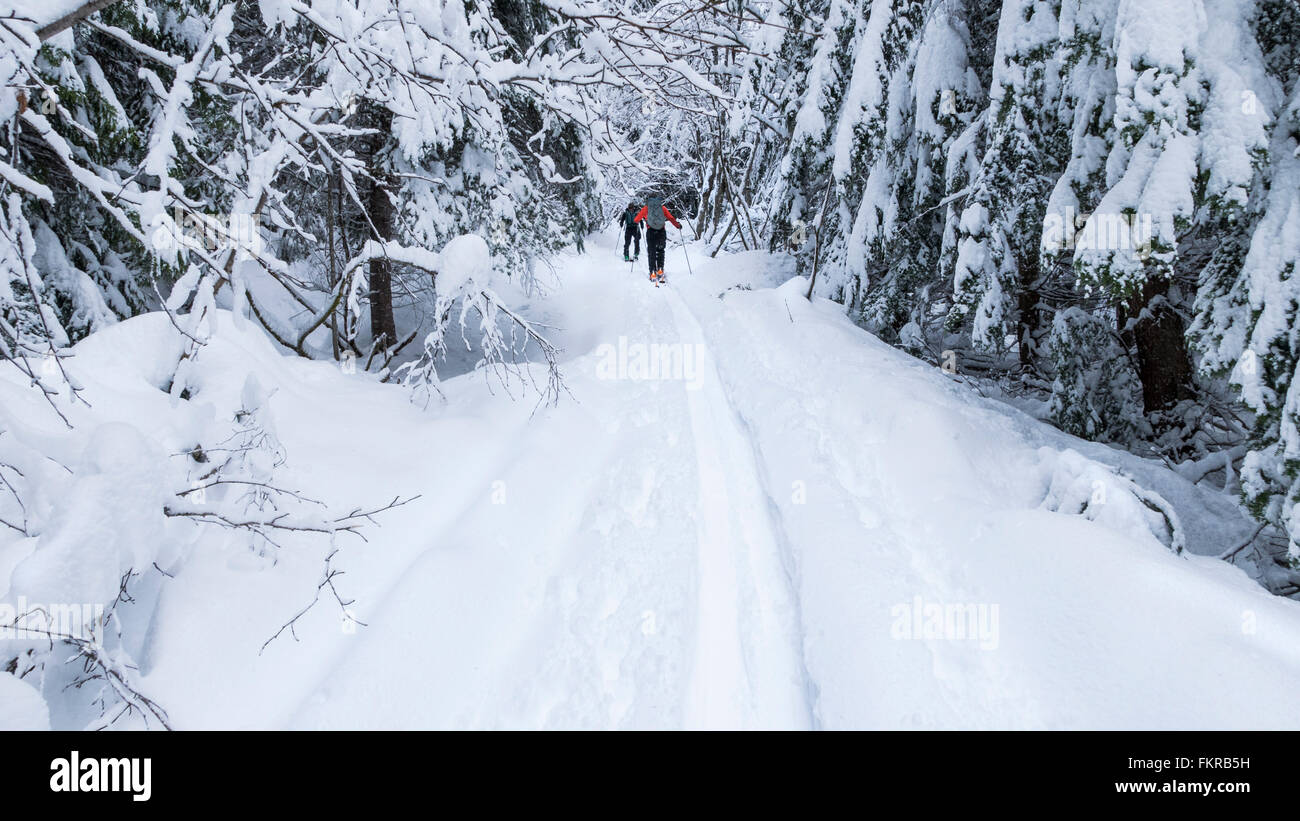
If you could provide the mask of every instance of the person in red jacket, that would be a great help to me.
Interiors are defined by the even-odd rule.
[[[658,286],[665,281],[663,269],[666,239],[665,220],[680,229],[680,224],[663,203],[660,197],[650,197],[647,201],[647,205],[640,210],[634,218],[634,222],[646,221],[646,243],[650,276],[650,280]]]

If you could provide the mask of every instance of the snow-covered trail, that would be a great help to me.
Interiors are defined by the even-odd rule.
[[[702,333],[687,304],[671,290],[658,290],[621,268],[614,292],[601,301],[609,346],[666,344],[685,357],[686,376],[652,381],[590,374],[600,355],[570,363],[575,405],[535,419],[536,436],[520,443],[494,480],[505,501],[481,492],[463,506],[453,527],[430,534],[428,545],[401,574],[363,630],[292,719],[295,726],[679,726],[700,728],[809,727],[813,715],[802,667],[798,611],[749,444],[728,401]],[[610,277],[602,258],[593,257],[594,271],[568,270],[565,278]],[[479,571],[457,559],[472,544]],[[400,659],[400,670],[375,673]]]
[[[314,480],[346,499],[419,492],[422,499],[385,515],[366,546],[345,548],[345,592],[365,627],[342,631],[327,604],[309,614],[291,639],[257,650],[316,584],[316,558],[286,556],[277,571],[251,573],[222,556],[196,559],[170,586],[154,635],[145,682],[181,727],[412,728],[571,728],[1300,727],[1300,709],[1289,695],[1300,670],[1300,605],[1271,597],[1234,568],[1205,558],[1174,558],[1148,529],[1149,519],[1108,465],[1150,477],[1182,507],[1218,510],[1224,503],[1127,456],[1067,437],[966,389],[854,328],[835,306],[802,300],[798,281],[772,289],[784,276],[763,253],[698,260],[690,276],[679,247],[669,248],[669,287],[657,290],[595,237],[586,256],[563,258],[563,290],[530,310],[558,330],[571,397],[545,410],[489,392],[476,377],[451,381],[447,408],[420,412],[391,388],[283,373],[277,417],[315,416],[317,425],[280,425],[288,453],[313,453]],[[1086,517],[1054,512],[1071,493],[1095,493],[1098,482],[1112,495]],[[655,379],[636,372],[638,356],[659,344],[680,367]],[[335,444],[359,411],[386,423],[352,431],[369,462]],[[232,626],[204,643],[193,640],[222,618]],[[1198,532],[1203,553],[1232,532]]]

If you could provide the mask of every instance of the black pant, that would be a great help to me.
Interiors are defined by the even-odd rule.
[[[646,232],[646,240],[649,269],[651,273],[662,269],[664,262],[664,255],[666,243],[666,230],[647,227]]]
[[[629,243],[633,243],[635,250],[634,256],[639,256],[640,250],[640,229],[637,227],[630,227],[625,229],[624,246],[624,256],[628,257],[628,251]]]

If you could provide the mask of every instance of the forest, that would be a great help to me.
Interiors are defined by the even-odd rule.
[[[36,0],[12,0],[0,12],[0,452],[0,574],[13,598],[98,604],[98,629],[115,623],[117,638],[46,626],[39,641],[0,643],[0,672],[100,687],[94,707],[49,705],[67,726],[110,726],[120,714],[172,725],[141,676],[153,629],[125,603],[157,600],[205,539],[234,540],[275,565],[284,545],[313,542],[306,593],[281,606],[255,644],[292,637],[324,600],[352,618],[336,537],[382,534],[384,520],[451,494],[406,482],[383,466],[408,453],[460,476],[487,456],[456,444],[468,378],[521,408],[484,414],[473,430],[481,447],[517,433],[513,413],[541,415],[584,401],[583,328],[626,351],[613,291],[551,307],[586,264],[625,277],[612,244],[624,207],[660,198],[682,224],[669,233],[670,287],[730,266],[774,271],[791,325],[825,316],[791,310],[794,296],[901,352],[980,401],[1002,404],[1094,449],[1050,462],[1039,496],[1049,508],[1103,521],[1115,515],[1176,555],[1199,539],[1198,553],[1237,564],[1280,600],[1300,594],[1300,82],[1300,2],[1292,0]],[[439,452],[411,428],[387,452],[375,449],[398,425],[367,397],[270,412],[294,390],[268,375],[318,363],[425,413],[449,444]],[[283,472],[343,455],[394,485],[356,487],[322,503]],[[823,396],[867,394],[912,364],[861,376],[828,335],[800,368],[840,375]],[[736,388],[746,367],[686,350],[688,389]],[[667,305],[683,344],[713,344],[714,325]],[[146,411],[115,391],[130,380],[146,380],[169,405]],[[746,411],[794,395],[775,386],[729,403],[763,440]],[[339,426],[307,454],[284,443],[327,416]],[[863,398],[843,432],[870,440],[870,403]],[[722,436],[715,455],[726,466],[747,449]],[[838,480],[853,489],[868,455],[839,468]],[[629,381],[625,363],[604,362],[601,379]],[[760,288],[728,279],[711,298]],[[53,674],[52,658],[77,659],[75,672]],[[246,333],[279,354],[268,365]],[[918,452],[939,475],[949,460]],[[1103,452],[1129,467],[1097,468]],[[156,443],[148,426],[176,425]],[[809,468],[770,481],[805,481]],[[991,444],[971,459],[1001,459]]]

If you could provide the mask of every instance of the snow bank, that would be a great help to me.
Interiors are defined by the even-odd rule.
[[[311,597],[328,541],[293,532],[258,533],[219,523],[285,515],[288,521],[316,524],[328,507],[306,499],[334,502],[333,481],[311,482],[310,454],[293,453],[280,442],[271,407],[283,404],[295,425],[311,425],[312,407],[329,401],[326,394],[312,394],[307,405],[295,401],[317,383],[345,392],[351,381],[334,366],[284,357],[252,323],[236,323],[224,312],[217,315],[215,338],[188,362],[181,399],[171,397],[172,380],[186,346],[164,314],[149,314],[104,328],[74,347],[64,363],[82,398],[54,397],[68,424],[30,387],[9,371],[0,380],[0,465],[17,492],[0,498],[4,518],[25,532],[6,527],[0,541],[0,626],[25,628],[0,633],[0,670],[11,666],[48,704],[49,723],[59,730],[100,725],[101,713],[115,714],[122,705],[111,692],[102,711],[94,700],[105,693],[102,680],[68,691],[82,665],[63,663],[77,654],[90,653],[121,669],[140,694],[153,698],[143,680],[160,652],[155,633],[170,590],[195,566],[214,561],[238,570],[222,581],[251,588],[279,585],[276,596],[234,604],[264,617],[245,637],[265,640]],[[225,629],[228,619],[205,625],[185,638],[202,646]],[[165,716],[129,711],[118,726],[158,726]],[[387,502],[365,492],[345,500],[352,503]],[[251,574],[268,576],[257,585],[237,577]],[[346,426],[337,426],[330,433],[346,436]]]
[[[0,731],[28,731],[49,729],[49,715],[45,702],[38,691],[30,684],[7,673],[0,673]]]
[[[803,300],[804,279],[772,291],[731,291],[722,302],[686,298],[701,316],[732,405],[753,440],[770,494],[774,523],[785,536],[786,564],[800,604],[804,665],[814,687],[816,724],[836,728],[1081,728],[1296,727],[1300,710],[1286,706],[1289,683],[1300,671],[1300,604],[1271,596],[1239,570],[1214,559],[1176,554],[1179,531],[1206,553],[1225,549],[1224,535],[1250,524],[1231,511],[1204,530],[1205,518],[1181,515],[1224,502],[1158,466],[1075,439],[991,400],[854,327],[835,304]]]

